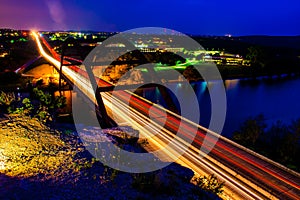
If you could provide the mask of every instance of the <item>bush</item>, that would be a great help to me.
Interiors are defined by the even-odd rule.
[[[233,135],[233,140],[234,140],[243,145],[247,145],[249,147],[255,146],[254,145],[260,136],[264,133],[266,126],[265,119],[263,115],[259,115],[256,117],[247,119],[241,126],[240,130],[234,132]]]
[[[21,101],[21,99],[16,99],[14,93],[7,93],[1,92],[0,97],[0,105],[4,111],[9,114],[17,114],[24,115],[37,118],[41,121],[45,123],[50,122],[56,117],[57,110],[64,107],[66,104],[66,98],[62,96],[55,96],[44,92],[37,88],[33,88],[33,96],[32,100],[25,98]]]
[[[216,177],[217,176],[212,175],[207,177],[206,176],[196,177],[195,176],[192,180],[196,185],[205,190],[213,193],[219,195],[223,192],[224,182],[220,182]]]
[[[278,121],[267,128],[264,117],[260,114],[258,117],[252,118],[247,119],[242,125],[239,130],[234,132],[233,136],[233,140],[264,155],[292,169],[299,171],[300,167],[300,159],[298,155],[300,154],[300,119],[292,122],[288,126],[280,121]]]

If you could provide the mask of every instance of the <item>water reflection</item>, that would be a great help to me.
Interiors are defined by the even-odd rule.
[[[282,120],[283,122],[288,123],[291,121],[300,117],[300,106],[299,102],[300,98],[299,92],[300,83],[300,79],[260,79],[262,80],[250,81],[240,80],[228,81],[229,83],[226,87],[228,106],[227,116],[223,133],[224,135],[231,136],[232,132],[239,128],[240,124],[248,118],[248,117],[263,114],[269,124],[274,123],[278,120]],[[235,83],[234,87],[232,83]]]
[[[226,87],[227,103],[227,114],[224,128],[222,134],[228,137],[231,137],[233,131],[237,130],[242,122],[243,122],[249,117],[263,114],[267,120],[267,123],[274,123],[278,120],[288,123],[293,120],[300,118],[300,95],[299,91],[300,85],[300,78],[294,79],[263,79],[254,81],[246,80],[226,80],[224,83]],[[218,89],[213,82],[208,83],[204,82],[191,83],[199,102],[200,114],[200,124],[204,126],[208,127],[211,115],[211,99],[207,88]],[[186,84],[180,83],[167,84],[175,94],[170,96],[174,99],[177,97],[184,100],[189,107],[184,107],[191,113],[196,112],[195,105],[192,105],[189,96],[185,96],[187,87]],[[141,93],[145,98],[150,100],[163,106],[166,106],[165,102],[160,94],[158,89],[154,88],[148,88]],[[72,111],[72,95],[77,95],[70,91],[64,91],[62,95],[66,96],[67,102],[66,112]],[[178,107],[178,101],[175,101]]]
[[[224,128],[222,134],[228,137],[231,137],[232,133],[239,128],[240,124],[245,121],[249,117],[263,114],[269,124],[274,123],[278,120],[282,120],[283,122],[288,123],[293,120],[300,118],[300,95],[299,91],[300,85],[300,78],[268,79],[264,78],[264,79],[252,81],[253,80],[226,80],[224,83],[226,87],[227,103],[227,114]],[[200,124],[207,127],[209,123],[211,115],[211,105],[209,93],[206,87],[212,87],[214,90],[214,83],[199,82],[191,84],[199,100],[200,112]],[[158,91],[149,95],[145,94],[145,97],[150,100],[156,102],[164,102]],[[184,94],[185,87],[183,83],[179,83],[169,87],[174,87],[175,94],[176,96]],[[196,112],[193,109],[193,105],[190,105],[191,112]],[[184,97],[186,102],[189,103],[188,97]]]
[[[239,79],[234,79],[232,80],[225,80],[224,83],[227,90],[233,89],[236,88],[238,83],[239,83]]]

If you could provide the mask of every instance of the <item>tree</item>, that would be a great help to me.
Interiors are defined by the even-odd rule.
[[[239,143],[249,148],[249,147],[262,154],[292,169],[299,171],[300,167],[300,156],[299,158],[300,150],[300,120],[294,121],[289,125],[287,125],[279,121],[273,124],[270,128],[266,129],[265,121],[263,115],[256,116],[258,117],[248,119],[244,122],[239,130],[233,133],[233,139]]]
[[[6,112],[7,112],[10,106],[16,101],[16,97],[15,97],[14,93],[6,93],[2,91],[1,90],[0,97],[0,109],[1,107],[3,111]]]
[[[37,117],[44,122],[51,121],[54,119],[55,119],[56,115],[58,109],[64,107],[66,103],[66,98],[62,96],[56,96],[46,93],[45,93],[41,90],[37,88],[35,88],[33,89],[34,99],[36,100],[34,106],[36,111],[35,116]]]
[[[3,111],[9,114],[18,114],[37,118],[41,121],[45,123],[46,122],[51,122],[56,116],[58,110],[66,105],[66,98],[62,96],[55,96],[44,92],[37,88],[33,88],[33,99],[26,98],[22,99],[16,99],[13,93],[8,93],[0,92],[0,106],[2,107]]]
[[[278,160],[283,160],[280,158],[284,157],[283,154],[284,154],[283,151],[284,151],[282,147],[284,138],[289,134],[288,126],[287,126],[280,121],[277,121],[276,123],[272,125],[270,129],[265,133],[264,137],[261,138],[263,148],[261,149],[265,152],[270,156],[270,158]]]
[[[253,72],[253,76],[257,76],[258,72],[261,68],[265,66],[264,62],[265,62],[263,58],[264,57],[263,52],[261,48],[257,46],[250,46],[248,49],[248,54],[246,55],[246,59],[250,60],[251,67]]]
[[[253,118],[248,118],[241,126],[240,130],[234,132],[233,135],[233,140],[234,140],[243,145],[248,146],[254,147],[254,145],[257,140],[264,132],[264,130],[266,127],[265,119],[263,115],[258,115],[257,117]]]
[[[299,159],[300,141],[300,120],[292,122],[290,125],[286,125],[279,121],[272,125],[270,129],[266,132],[265,137],[261,139],[263,147],[262,149],[270,158],[290,167],[298,164],[295,163],[299,163]],[[295,166],[298,167],[300,166]]]

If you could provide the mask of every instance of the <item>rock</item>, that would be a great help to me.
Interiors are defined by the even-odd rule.
[[[110,135],[115,136],[118,142],[122,143],[131,144],[136,144],[139,138],[139,132],[128,126],[123,126],[121,127],[117,127],[109,129],[105,129],[104,128],[103,133]]]
[[[6,125],[9,127],[14,127],[16,125],[13,123],[7,123]]]
[[[172,164],[160,170],[145,174],[134,174],[122,172],[107,167],[92,157],[78,137],[72,134],[64,136],[62,141],[61,134],[51,131],[43,125],[36,124],[40,131],[31,131],[25,128],[38,122],[31,119],[26,119],[18,118],[18,122],[24,125],[17,130],[12,129],[1,124],[0,135],[0,162],[5,159],[5,169],[1,170],[0,179],[0,199],[21,199],[25,198],[38,199],[150,199],[196,199],[200,195],[193,193],[197,188],[189,182],[193,175],[192,171],[177,164]],[[92,142],[110,142],[117,143],[116,138],[120,138],[124,141],[134,141],[135,136],[138,136],[137,132],[129,127],[123,129],[117,128],[104,131],[90,127],[85,127],[85,131],[78,133],[82,139]],[[131,145],[127,143],[123,144],[124,150],[135,151],[135,145]],[[133,133],[129,138],[125,133],[126,131]],[[8,123],[16,123],[17,117]],[[114,134],[108,136],[108,131]]]

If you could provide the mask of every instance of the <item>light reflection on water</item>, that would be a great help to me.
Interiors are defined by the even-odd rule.
[[[246,119],[251,116],[256,116],[260,114],[263,114],[269,124],[275,123],[278,119],[285,123],[289,123],[293,120],[300,118],[300,96],[299,92],[300,84],[300,78],[297,79],[272,79],[270,80],[266,79],[258,80],[257,82],[245,81],[238,81],[235,87],[231,89],[227,89],[228,109],[228,118],[227,116],[224,132],[228,134],[237,129],[242,122]]]
[[[227,114],[225,124],[222,135],[229,137],[231,137],[232,133],[240,127],[240,124],[250,117],[254,117],[260,114],[264,115],[268,124],[275,123],[278,119],[285,123],[289,123],[293,120],[300,118],[300,95],[299,91],[300,85],[300,78],[286,78],[284,79],[261,79],[256,81],[246,80],[226,80],[225,83],[227,99]],[[198,97],[200,108],[200,124],[207,127],[209,123],[211,109],[209,93],[206,87],[213,87],[213,83],[206,84],[205,82],[200,82],[196,83],[191,83]],[[170,87],[175,87],[176,95],[180,95],[180,93],[184,93],[184,86],[180,83],[171,85]],[[163,98],[159,95],[152,94],[144,96],[150,100],[159,99],[158,102],[163,102]],[[189,97],[185,97],[188,103]],[[191,110],[193,109],[193,105],[191,105]]]
[[[299,91],[300,85],[300,78],[287,78],[285,79],[262,79],[255,82],[247,80],[226,80],[224,83],[226,88],[227,100],[227,114],[225,124],[222,135],[229,137],[231,136],[233,131],[237,130],[242,122],[244,122],[249,117],[254,117],[260,114],[263,114],[269,124],[274,123],[278,120],[281,120],[285,123],[289,123],[293,120],[300,118],[300,95]],[[209,123],[210,119],[211,106],[209,93],[207,87],[213,87],[214,83],[198,82],[191,84],[194,89],[199,101],[200,113],[200,124],[207,127]],[[158,89],[151,89],[147,88],[141,95],[150,100],[163,106],[166,106],[164,100],[160,94]],[[168,87],[172,88],[176,96],[183,98],[188,105],[191,99],[187,96],[184,95],[187,85],[180,83],[173,83],[168,85]],[[76,101],[76,94],[71,91],[63,91],[63,95],[66,97],[67,103],[67,107],[63,109],[64,113],[72,113],[72,95]],[[190,105],[187,109],[191,112],[195,112],[194,105]],[[29,93],[21,93],[22,98],[29,97]],[[57,91],[54,95],[60,95]],[[175,103],[179,107],[178,102]],[[172,98],[175,98],[173,94]]]

